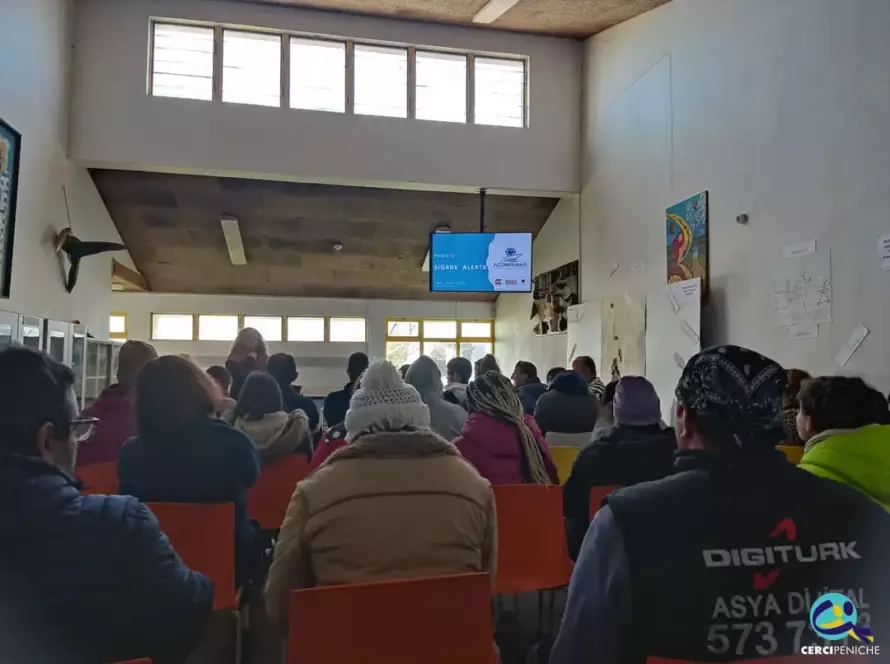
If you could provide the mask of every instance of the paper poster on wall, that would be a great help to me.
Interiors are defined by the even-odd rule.
[[[603,300],[601,305],[602,317],[602,344],[601,365],[599,371],[604,381],[614,380],[624,375],[646,375],[646,296],[625,294],[614,298]]]
[[[779,259],[772,271],[772,305],[775,325],[782,327],[831,322],[832,282],[830,256],[829,250],[820,250],[816,252]]]

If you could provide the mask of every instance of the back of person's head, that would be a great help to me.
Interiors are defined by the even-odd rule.
[[[265,415],[282,411],[282,393],[278,382],[271,374],[260,372],[253,372],[247,377],[241,390],[233,413],[235,418],[242,418],[248,421],[261,420]]]
[[[77,408],[73,392],[75,377],[70,369],[43,353],[20,347],[11,347],[0,351],[0,387],[0,453],[42,458],[68,472],[73,472],[76,454],[77,422]]]
[[[616,390],[620,379],[618,380],[613,380],[606,384],[603,395],[602,402],[603,405],[608,405],[612,403],[615,397]]]
[[[240,360],[253,353],[266,353],[266,348],[264,340],[260,332],[254,328],[246,327],[239,331],[234,341],[230,351],[230,357],[236,360]]]
[[[787,383],[782,395],[782,405],[783,409],[790,408],[798,409],[799,405],[798,394],[804,382],[812,378],[810,374],[803,370],[795,368],[787,369]]]
[[[432,392],[438,393],[442,393],[441,372],[437,364],[429,357],[425,355],[421,355],[418,359],[413,362],[406,373],[404,378],[405,382],[414,387],[421,394]]]
[[[661,421],[661,407],[659,398],[653,384],[645,378],[640,376],[624,376],[617,383],[614,389],[614,397],[612,401],[614,421],[618,425],[641,426],[649,426],[657,424]]]
[[[117,379],[120,384],[130,387],[134,386],[139,373],[147,362],[158,357],[156,349],[150,344],[140,341],[131,340],[126,342],[120,347],[118,358]]]
[[[853,429],[874,424],[888,424],[888,404],[883,395],[860,378],[843,376],[822,376],[804,382],[799,392],[800,414],[798,421],[798,428],[802,439],[807,440],[814,435],[833,429]]]
[[[514,382],[516,382],[516,378],[519,378],[518,384],[535,383],[541,382],[538,376],[537,367],[532,362],[524,361],[518,361],[515,366],[514,371]]]
[[[568,370],[557,374],[550,382],[549,390],[557,392],[568,396],[579,397],[585,397],[590,396],[589,386],[582,376],[576,372]]]
[[[483,357],[476,361],[474,367],[476,376],[478,377],[490,372],[502,373],[495,357],[491,354],[485,354]]]
[[[423,402],[417,390],[402,379],[397,369],[389,361],[376,361],[362,374],[359,387],[353,393],[345,419],[348,442],[362,435],[380,432],[394,432],[428,430],[430,426],[430,416],[428,407]]]
[[[574,359],[572,363],[572,369],[582,375],[586,380],[591,381],[597,377],[597,367],[595,361],[589,356],[579,356]]]
[[[471,362],[467,358],[461,357],[455,357],[448,361],[446,368],[447,378],[449,382],[461,383],[466,385],[470,382],[473,372],[473,367]]]
[[[402,378],[405,379],[407,372],[411,365],[407,363],[406,364],[402,364],[399,368],[399,372]]]
[[[349,356],[347,364],[347,372],[350,382],[354,384],[357,382],[363,373],[369,366],[369,360],[367,354],[360,352],[356,352]]]
[[[216,393],[210,378],[193,363],[175,355],[161,357],[147,363],[139,375],[136,388],[136,403],[137,429],[140,436],[167,432],[202,422],[214,415],[216,408]]]
[[[699,447],[751,454],[757,454],[771,449],[784,438],[781,398],[787,379],[785,370],[776,362],[754,351],[738,346],[727,345],[709,348],[693,356],[687,363],[681,375],[675,394],[677,400],[676,429],[678,444],[682,449]]]
[[[481,375],[477,375],[474,381],[469,384],[467,391],[468,409],[470,413],[479,413],[510,424],[518,433],[524,460],[527,465],[531,482],[537,484],[549,484],[549,478],[542,454],[533,433],[526,423],[524,409],[517,393],[509,379],[498,372],[491,371]]]
[[[546,375],[546,379],[548,386],[557,375],[566,371],[566,369],[562,367],[554,367],[549,370]]]
[[[206,373],[219,387],[223,396],[228,396],[232,378],[231,373],[224,366],[218,365],[213,365],[207,368]]]
[[[298,376],[297,365],[294,357],[286,353],[276,353],[269,357],[266,367],[266,371],[281,385],[287,386],[291,385]]]

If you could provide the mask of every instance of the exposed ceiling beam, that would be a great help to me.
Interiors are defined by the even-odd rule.
[[[224,237],[232,265],[246,265],[247,263],[239,223],[237,218],[228,216],[224,216],[220,221]]]
[[[490,0],[472,19],[474,23],[490,24],[494,22],[510,9],[517,4],[519,0]]]
[[[151,290],[149,284],[143,275],[114,259],[112,261],[112,290],[116,291],[143,292],[147,292]]]

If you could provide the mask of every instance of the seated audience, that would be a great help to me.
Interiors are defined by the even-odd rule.
[[[118,359],[117,382],[104,390],[96,401],[84,411],[83,417],[98,419],[94,433],[80,448],[78,454],[79,465],[86,465],[99,462],[113,462],[117,460],[122,444],[136,434],[136,423],[134,389],[137,377],[143,366],[149,361],[157,357],[157,352],[151,345],[138,341],[127,341],[120,348]]]
[[[549,370],[546,375],[546,382],[549,387],[554,379],[557,375],[566,371],[566,369],[562,367],[554,367]]]
[[[311,455],[310,435],[307,416],[301,409],[288,413],[283,410],[281,391],[277,382],[270,374],[255,372],[248,377],[243,386],[235,408],[225,414],[224,419],[236,429],[244,432],[251,438],[257,451],[262,466],[274,464],[293,452]]]
[[[430,427],[434,433],[450,441],[460,434],[462,428],[467,418],[467,412],[459,406],[445,401],[443,397],[443,391],[441,377],[441,371],[433,360],[427,356],[423,355],[410,365],[404,380],[416,389],[429,409],[430,417]]]
[[[357,352],[349,356],[347,366],[347,373],[349,381],[342,390],[328,394],[323,403],[323,417],[327,426],[331,427],[344,421],[352,394],[363,372],[368,368],[369,360],[365,353]]]
[[[466,410],[467,406],[466,401],[466,395],[467,387],[472,377],[473,367],[470,361],[463,357],[456,357],[449,360],[446,366],[446,381],[444,397],[447,402],[459,405]]]
[[[572,371],[567,371],[559,374],[551,380],[549,390],[540,396],[537,402],[534,415],[536,423],[545,436],[549,432],[564,433],[591,433],[596,425],[599,408],[599,402],[595,395],[591,394],[586,383],[580,375]]]
[[[231,378],[230,397],[237,399],[241,388],[248,375],[255,371],[265,371],[267,359],[267,349],[263,338],[259,331],[253,328],[243,328],[237,335],[225,364],[225,368],[230,372]]]
[[[855,589],[857,600],[870,604],[871,626],[887,626],[889,605],[877,599],[890,596],[890,578],[885,569],[890,550],[890,517],[878,506],[851,488],[819,478],[788,463],[774,446],[784,438],[780,398],[787,379],[782,367],[757,353],[735,346],[723,346],[702,351],[688,361],[677,387],[677,473],[667,478],[623,489],[610,496],[590,527],[574,569],[562,625],[551,655],[550,664],[615,664],[658,657],[692,661],[743,660],[801,654],[799,647],[825,643],[808,625],[809,608],[824,589]],[[750,599],[751,607],[735,611],[737,597]],[[809,597],[789,614],[788,599]],[[800,629],[788,622],[800,619]]]
[[[534,419],[525,414],[516,392],[509,380],[501,374],[491,371],[476,378],[468,387],[468,397],[469,416],[460,435],[454,440],[454,444],[464,457],[473,464],[480,473],[493,484],[559,484],[559,477],[548,447]]]
[[[588,385],[589,391],[596,396],[599,401],[602,402],[605,389],[605,385],[597,374],[597,368],[596,364],[592,358],[588,356],[579,356],[574,359],[572,363],[572,370],[579,374],[585,381]]]
[[[661,404],[654,387],[645,377],[625,376],[618,381],[613,395],[614,425],[599,432],[590,444],[583,448],[574,462],[571,474],[564,486],[563,501],[570,555],[576,558],[589,524],[590,490],[597,486],[629,486],[640,482],[660,479],[672,473],[676,442],[674,430],[661,425]]]
[[[308,417],[309,427],[312,432],[317,431],[319,426],[319,415],[317,407],[314,401],[308,397],[302,395],[298,388],[292,384],[299,377],[296,362],[293,356],[285,353],[275,353],[268,360],[266,370],[278,383],[282,396],[283,410],[288,413],[301,409]]]
[[[614,424],[613,403],[616,388],[619,381],[614,380],[607,383],[601,400],[601,405],[594,430],[594,437],[602,431],[610,428]]]
[[[326,461],[329,456],[342,447],[346,446],[346,428],[345,423],[341,422],[327,430],[327,431],[315,449],[310,462],[309,471],[312,471]]]
[[[236,401],[232,399],[229,392],[231,384],[232,377],[228,370],[224,366],[218,365],[214,365],[207,368],[206,373],[212,380],[214,384],[219,390],[219,395],[216,399],[216,412],[220,415],[234,408]]]
[[[481,376],[490,371],[500,374],[502,373],[495,357],[490,353],[485,355],[474,363],[474,372],[476,377]]]
[[[262,542],[247,515],[246,490],[255,483],[259,473],[259,460],[251,439],[215,417],[214,393],[209,378],[196,366],[176,356],[164,356],[148,363],[140,374],[136,387],[137,436],[124,444],[118,463],[118,474],[121,493],[132,495],[146,502],[233,503],[235,508],[236,553],[237,581],[239,585],[261,574]]]
[[[410,367],[410,363],[405,363],[407,364],[402,364],[399,368],[399,372],[402,378],[404,379],[407,372]]]
[[[807,442],[799,467],[821,477],[844,483],[860,491],[890,511],[890,427],[888,423],[888,405],[884,396],[859,378],[839,376],[831,376],[805,381],[799,395],[800,403],[798,426],[800,437]]]
[[[535,411],[535,406],[539,397],[547,391],[547,386],[541,382],[538,376],[536,367],[532,362],[520,361],[515,366],[511,379],[516,389],[526,414],[533,415]]]
[[[429,411],[414,388],[404,383],[392,363],[376,361],[361,378],[361,386],[354,392],[345,421],[349,443],[296,487],[278,542],[265,591],[270,617],[286,631],[290,592],[298,588],[486,571],[494,577],[496,565],[496,520],[492,488],[460,455],[454,446],[430,431]]]
[[[88,435],[96,420],[79,416],[73,391],[75,377],[71,370],[46,355],[23,348],[11,348],[0,352],[0,399],[0,578],[3,590],[0,617],[3,662],[29,662],[104,663],[149,656],[158,664],[181,663],[198,644],[211,612],[214,588],[209,580],[186,567],[159,529],[158,522],[144,504],[129,496],[81,495],[73,475],[78,443]]]
[[[785,434],[784,445],[804,445],[805,441],[800,438],[797,429],[797,419],[799,408],[799,402],[798,395],[804,381],[811,379],[811,375],[805,371],[792,368],[787,371],[787,384],[782,396],[782,403],[783,423]]]

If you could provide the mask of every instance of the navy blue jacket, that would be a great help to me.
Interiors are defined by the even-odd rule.
[[[536,405],[539,397],[548,391],[547,385],[538,381],[537,383],[528,383],[517,388],[517,392],[526,414],[530,415],[534,415]]]
[[[323,405],[323,414],[324,420],[328,428],[332,427],[343,422],[345,419],[346,413],[349,408],[352,394],[352,386],[348,384],[341,390],[329,393],[325,399]]]
[[[261,466],[251,438],[220,420],[208,418],[203,422],[152,436],[137,436],[124,443],[118,463],[120,493],[133,495],[146,502],[221,503],[232,502],[235,508],[236,564],[239,583],[255,575],[259,543],[257,530],[250,522],[247,512],[247,489],[256,482]]]
[[[0,454],[0,654],[1,661],[16,664],[50,662],[65,664],[96,664],[149,656],[157,664],[182,662],[199,641],[212,606],[213,588],[211,581],[184,566],[147,507],[130,496],[81,496],[77,481],[41,459]]]
[[[283,410],[289,413],[298,410],[302,410],[308,417],[310,430],[315,432],[319,423],[319,415],[317,407],[312,399],[299,393],[296,388],[290,385],[278,383],[282,393]]]

